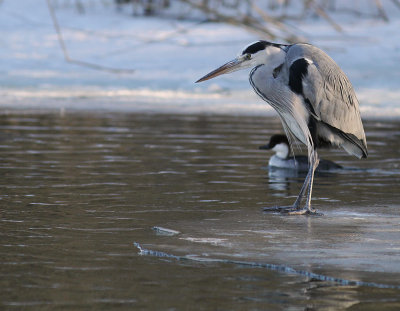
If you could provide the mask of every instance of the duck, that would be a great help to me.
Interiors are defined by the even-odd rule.
[[[303,155],[293,156],[289,156],[291,149],[286,135],[280,134],[276,134],[271,137],[269,143],[265,145],[260,146],[259,149],[272,150],[276,153],[270,159],[268,165],[271,168],[278,168],[283,169],[294,170],[300,172],[307,172],[309,168],[308,157]],[[332,161],[324,159],[320,159],[319,165],[317,171],[323,172],[339,170],[343,168],[342,166]]]

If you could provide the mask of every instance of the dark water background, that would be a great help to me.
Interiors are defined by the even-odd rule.
[[[133,243],[138,241],[143,247],[176,255],[282,264],[303,271],[308,271],[330,276],[394,286],[400,286],[400,120],[366,120],[365,125],[370,155],[367,160],[358,160],[340,151],[323,151],[321,156],[335,161],[348,168],[340,172],[316,175],[312,205],[325,215],[321,217],[292,217],[262,213],[262,207],[292,204],[305,177],[267,170],[266,166],[270,153],[258,149],[272,134],[282,132],[277,118],[192,115],[146,115],[115,113],[24,113],[16,111],[0,114],[0,211],[1,215],[0,230],[0,310],[349,310],[400,310],[400,289],[348,285],[318,280],[310,277],[235,264],[207,261],[179,260],[140,255]],[[153,230],[154,226],[177,230],[179,234],[171,235]]]

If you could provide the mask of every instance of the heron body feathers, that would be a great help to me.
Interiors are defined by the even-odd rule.
[[[367,148],[365,135],[360,115],[358,101],[353,88],[347,77],[336,63],[323,51],[309,44],[294,44],[283,48],[278,61],[275,57],[273,62],[266,61],[264,65],[259,66],[253,69],[250,75],[250,82],[257,94],[273,106],[280,116],[286,131],[309,147],[343,147],[347,152],[360,158],[367,156]],[[305,120],[306,124],[300,120]]]

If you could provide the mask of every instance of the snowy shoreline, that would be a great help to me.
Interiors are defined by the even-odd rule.
[[[56,90],[46,91],[25,91],[17,90],[13,92],[0,90],[0,95],[2,99],[0,103],[1,110],[8,112],[13,111],[29,110],[31,112],[55,111],[108,112],[116,112],[166,114],[206,114],[229,115],[262,116],[273,116],[277,113],[265,102],[255,96],[251,90],[235,93],[206,93],[201,95],[188,92],[180,92],[166,91],[154,92],[150,90],[84,90],[80,89],[74,90],[68,89]],[[378,109],[374,106],[365,106],[361,100],[360,106],[363,119],[400,119],[400,108],[387,107]]]

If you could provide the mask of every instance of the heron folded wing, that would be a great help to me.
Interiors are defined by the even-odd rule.
[[[290,65],[289,70],[289,85],[293,91],[303,96],[306,105],[312,117],[317,121],[326,124],[326,130],[334,129],[335,135],[341,133],[339,136],[349,144],[353,144],[361,152],[350,152],[358,156],[361,154],[364,158],[367,154],[367,149],[365,135],[360,115],[358,101],[354,90],[348,78],[336,63],[323,51],[313,46],[306,44],[295,44],[288,50],[287,59]]]
[[[318,63],[313,63],[308,65],[308,71],[303,80],[303,95],[309,102],[313,108],[314,113],[320,121],[324,123],[330,128],[334,128],[338,130],[342,138],[354,144],[361,149],[363,158],[367,156],[367,151],[366,140],[359,110],[359,104],[354,90],[349,80],[336,64],[328,69],[326,66],[318,66]]]

